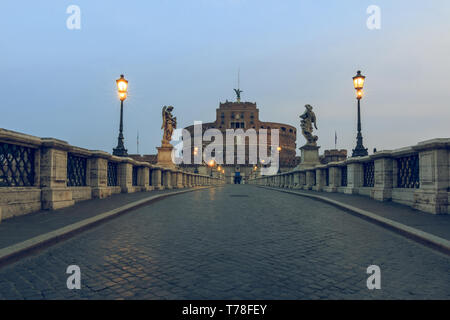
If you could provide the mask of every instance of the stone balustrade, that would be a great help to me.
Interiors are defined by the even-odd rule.
[[[65,141],[49,138],[40,138],[7,130],[0,129],[0,220],[44,209],[57,209],[73,205],[75,202],[95,198],[105,198],[118,193],[129,193],[145,191],[215,185],[224,184],[224,179],[202,175],[171,168],[165,168],[145,162],[141,162],[128,158],[117,157],[102,151],[94,151],[72,146]]]
[[[310,169],[296,170],[271,176],[262,176],[252,179],[249,183],[259,185],[286,188],[365,195],[380,201],[392,201],[404,204],[425,212],[436,214],[450,214],[450,167],[450,139],[435,139],[421,142],[414,146],[395,150],[377,152],[369,156],[353,158],[338,162],[332,162],[325,165],[319,165]]]

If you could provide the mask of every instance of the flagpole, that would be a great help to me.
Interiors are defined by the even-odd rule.
[[[337,134],[335,130],[335,148],[337,151]]]

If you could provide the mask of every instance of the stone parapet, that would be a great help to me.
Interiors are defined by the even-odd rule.
[[[153,165],[148,162],[135,160],[127,157],[118,157],[102,151],[85,149],[71,145],[65,141],[51,138],[40,138],[0,128],[0,144],[4,145],[3,152],[20,148],[21,152],[16,154],[26,154],[23,159],[16,159],[18,166],[13,163],[14,168],[18,167],[21,172],[15,169],[7,171],[15,177],[5,176],[0,176],[0,206],[3,219],[44,209],[52,210],[72,206],[75,202],[95,198],[105,198],[120,192],[126,193],[155,190],[160,190],[164,188],[180,188],[198,185],[214,185],[222,183],[223,179],[201,177],[197,174],[183,172],[178,169],[168,169]],[[166,180],[160,173],[166,174]],[[5,156],[12,157],[7,153]]]
[[[350,158],[343,161],[330,162],[324,165],[316,165],[311,168],[299,167],[292,171],[265,177],[257,177],[250,179],[249,183],[254,184],[285,188],[293,188],[309,190],[366,195],[380,201],[393,201],[408,205],[425,212],[436,214],[449,214],[450,184],[450,138],[443,138],[421,142],[414,146],[391,150],[379,151],[369,156]]]

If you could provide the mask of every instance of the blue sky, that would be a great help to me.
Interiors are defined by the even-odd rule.
[[[444,0],[422,1],[378,1],[350,0],[344,1],[190,0],[116,1],[112,0],[30,1],[3,1],[0,16],[0,62],[2,97],[0,127],[43,137],[55,137],[81,147],[111,151],[117,142],[120,105],[115,90],[115,81],[122,72],[129,81],[129,97],[125,102],[125,143],[130,153],[135,153],[137,130],[140,136],[140,153],[155,153],[161,139],[161,106],[173,104],[180,126],[191,125],[194,120],[213,121],[220,101],[234,99],[233,88],[237,87],[237,71],[240,67],[242,96],[243,100],[258,102],[261,120],[282,122],[299,127],[298,115],[303,112],[305,103],[313,105],[318,119],[319,144],[323,150],[334,148],[334,131],[338,133],[338,147],[352,150],[356,140],[356,102],[351,78],[359,68],[367,76],[365,96],[362,102],[364,144],[369,150],[398,148],[436,137],[449,137],[450,99],[450,2]],[[81,8],[81,30],[66,29],[66,8],[73,4]],[[370,30],[366,27],[367,7],[373,4],[381,7],[381,30]],[[304,144],[304,138],[299,134],[298,147]]]

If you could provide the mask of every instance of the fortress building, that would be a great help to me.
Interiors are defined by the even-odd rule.
[[[293,126],[285,124],[272,122],[265,122],[260,120],[259,113],[256,103],[240,101],[240,92],[235,90],[238,95],[237,101],[220,103],[219,108],[216,109],[216,117],[215,122],[202,123],[202,132],[212,128],[222,131],[225,141],[225,133],[227,129],[242,129],[246,131],[249,129],[254,129],[258,136],[259,142],[259,129],[267,129],[267,140],[268,146],[270,146],[271,136],[271,130],[275,129],[279,129],[279,145],[281,148],[279,155],[280,169],[283,171],[293,168],[298,164],[299,159],[296,155],[296,139],[297,129]],[[226,179],[228,183],[233,183],[236,177],[244,181],[248,179],[251,175],[255,175],[260,163],[256,164],[256,169],[254,163],[250,163],[249,159],[248,148],[249,138],[245,139],[245,164],[237,164],[237,160],[232,164],[226,164],[224,155],[224,164],[220,166],[225,170]],[[195,171],[199,170],[206,174],[213,173],[211,169],[204,166],[183,164],[182,167],[189,170]],[[192,140],[194,136],[194,125],[184,128],[191,133]],[[235,161],[237,156],[237,147],[235,144]],[[211,142],[204,142],[204,148]],[[194,149],[190,154],[194,155]]]
[[[287,124],[261,121],[259,115],[259,110],[256,103],[250,102],[240,102],[240,89],[235,89],[237,96],[237,101],[232,102],[228,101],[219,104],[219,108],[216,109],[216,119],[212,122],[202,123],[202,134],[209,129],[217,129],[222,132],[224,143],[223,149],[226,153],[226,129],[242,129],[245,133],[249,129],[255,129],[259,143],[259,139],[260,129],[267,129],[267,135],[268,153],[275,151],[271,149],[271,130],[278,129],[279,133],[279,146],[281,149],[279,152],[279,162],[280,172],[290,171],[300,163],[300,157],[296,155],[296,147],[297,129],[293,126]],[[248,179],[260,175],[260,168],[265,165],[259,162],[255,163],[249,160],[249,147],[250,139],[246,138],[241,143],[245,145],[245,160],[243,164],[239,164],[237,160],[238,149],[236,140],[234,144],[234,159],[233,163],[227,163],[225,153],[223,156],[223,163],[220,163],[220,169],[225,172],[219,175],[225,175],[227,183],[233,183],[237,180],[245,183]],[[191,134],[191,164],[184,164],[179,165],[184,170],[208,175],[219,176],[218,165],[213,168],[209,167],[206,163],[200,164],[195,164],[194,160],[194,156],[196,152],[193,141],[194,135],[194,125],[183,128]],[[319,157],[320,164],[324,164],[335,161],[344,161],[347,157],[347,150],[325,150],[324,154]],[[157,162],[156,155],[128,155],[136,160],[149,162],[153,164]],[[211,141],[203,141],[203,152]]]

